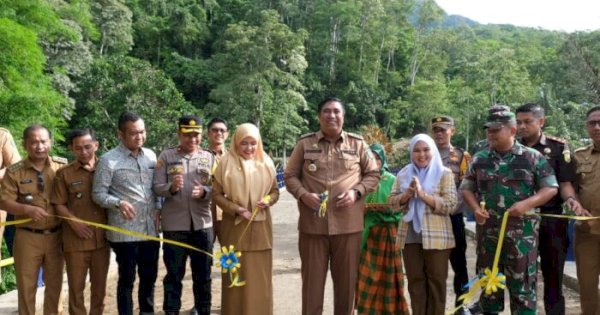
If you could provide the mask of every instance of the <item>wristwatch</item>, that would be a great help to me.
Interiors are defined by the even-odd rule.
[[[362,197],[362,193],[357,189],[352,189],[355,191],[356,199],[356,200],[360,200]]]

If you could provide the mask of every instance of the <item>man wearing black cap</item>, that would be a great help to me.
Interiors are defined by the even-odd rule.
[[[184,116],[180,118],[177,131],[179,142],[179,146],[163,151],[159,156],[155,171],[153,188],[156,194],[164,198],[164,203],[161,210],[161,221],[164,238],[188,244],[208,252],[212,252],[213,244],[213,223],[210,209],[211,193],[211,175],[215,160],[214,155],[210,152],[200,148],[202,137],[202,124],[200,118],[196,116]],[[163,281],[164,287],[164,300],[163,309],[167,315],[178,315],[181,306],[182,282],[185,272],[188,255],[191,261],[194,300],[195,304],[190,314],[209,314],[211,306],[211,272],[212,258],[202,253],[168,244],[163,244],[163,258],[167,273]]]
[[[503,245],[498,267],[506,277],[506,286],[509,291],[511,314],[536,314],[537,247],[538,243],[539,218],[525,214],[549,201],[557,192],[558,184],[552,168],[546,159],[538,152],[515,141],[517,129],[515,114],[506,110],[489,114],[485,125],[489,147],[476,153],[469,169],[460,187],[465,201],[475,214],[478,233],[477,267],[481,275],[486,268],[492,269],[496,249],[499,244],[499,234],[504,232]],[[504,289],[490,294],[481,294],[480,304],[485,314],[500,314],[504,308]],[[509,214],[505,232],[501,231],[502,218],[505,213]]]
[[[477,142],[472,146],[472,151],[470,151],[474,154],[484,149],[488,148],[488,140],[484,139]],[[505,111],[510,111],[510,109],[508,106],[500,104],[496,104],[491,106],[488,110],[488,115],[492,114],[496,112]]]
[[[451,144],[451,139],[455,132],[454,119],[449,116],[440,116],[432,119],[431,124],[431,129],[435,143],[441,156],[444,165],[452,170],[456,186],[458,188],[468,168],[471,159],[470,154],[461,148],[455,147]],[[456,243],[456,247],[452,249],[450,256],[450,263],[455,274],[454,281],[454,290],[456,297],[456,306],[460,305],[458,298],[466,291],[465,287],[469,281],[468,276],[466,256],[466,252],[467,246],[465,234],[465,226],[463,218],[463,210],[467,207],[459,194],[457,206],[454,213],[451,217],[453,232]],[[460,309],[456,314],[463,314],[464,310]]]

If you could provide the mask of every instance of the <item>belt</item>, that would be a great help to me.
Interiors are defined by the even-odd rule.
[[[61,229],[61,225],[59,225],[55,227],[50,229],[36,229],[25,227],[17,227],[19,228],[33,233],[46,235],[54,233],[60,230]]]

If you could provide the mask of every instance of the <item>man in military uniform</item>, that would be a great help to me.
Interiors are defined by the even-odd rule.
[[[58,314],[63,309],[59,303],[64,265],[62,252],[61,225],[59,220],[54,216],[56,212],[50,201],[56,171],[67,163],[66,159],[57,157],[48,157],[52,144],[51,133],[46,127],[39,125],[33,125],[26,128],[23,133],[24,147],[27,152],[27,158],[9,167],[4,177],[0,191],[0,206],[7,211],[15,216],[15,220],[26,219],[32,220],[17,226],[14,244],[14,255],[18,295],[18,308],[21,315],[35,314],[35,299],[37,288],[38,275],[40,268],[44,268],[45,293],[44,300],[44,314]]]
[[[220,159],[227,151],[225,143],[228,137],[228,128],[226,122],[222,119],[217,117],[210,120],[207,126],[208,146],[208,150],[213,153],[216,159],[217,163]],[[214,240],[215,242],[219,236],[220,230],[220,226],[222,219],[222,209],[213,202],[211,202],[211,211],[213,220]]]
[[[488,148],[488,140],[486,139],[482,139],[474,144],[471,152],[476,153],[484,149]],[[488,115],[489,115],[495,112],[504,111],[510,111],[510,109],[508,106],[500,104],[495,104],[488,109]]]
[[[600,313],[600,304],[598,298],[598,287],[600,272],[598,265],[600,258],[600,223],[596,220],[578,222],[575,226],[575,236],[574,245],[579,286],[581,309],[583,315],[595,315]],[[600,216],[600,105],[588,110],[586,117],[586,127],[588,135],[593,142],[589,145],[575,150],[574,157],[576,165],[576,186],[579,199],[583,207],[591,212],[591,216]]]
[[[179,121],[177,134],[179,139],[179,146],[163,151],[159,156],[154,177],[153,189],[157,195],[164,198],[164,202],[161,212],[161,218],[163,234],[165,238],[188,244],[208,252],[212,252],[213,244],[213,221],[210,209],[211,199],[211,174],[216,159],[210,151],[200,149],[202,130],[202,126],[200,118],[196,116],[182,116]],[[202,253],[168,244],[163,244],[163,258],[167,272],[163,281],[164,287],[164,298],[163,309],[167,315],[178,315],[181,305],[182,282],[185,272],[187,257],[191,259],[194,301],[194,308],[191,314],[210,314],[211,304],[211,274],[212,258]]]
[[[581,214],[581,206],[575,197],[575,192],[572,182],[576,181],[575,168],[575,163],[571,162],[571,154],[568,144],[564,140],[547,135],[542,131],[545,121],[544,110],[537,104],[530,103],[520,106],[516,111],[516,118],[520,143],[532,148],[543,154],[555,173],[559,184],[559,193],[547,203],[540,207],[541,213],[562,214],[562,204],[564,200],[569,208],[573,209],[577,214]],[[544,303],[546,314],[565,314],[565,303],[562,291],[562,282],[567,251],[569,243],[568,234],[568,220],[556,218],[543,217],[540,224],[539,245],[539,252],[541,260],[541,268],[544,279]]]
[[[7,167],[17,162],[21,159],[19,153],[12,136],[8,130],[4,128],[0,128],[0,183],[1,183],[6,171]],[[6,222],[7,215],[6,211],[0,209],[0,223]],[[0,246],[1,248],[5,228],[4,226],[0,226]],[[0,252],[0,261],[2,258]],[[7,245],[8,248],[8,242]]]
[[[107,276],[110,259],[110,250],[105,238],[105,230],[74,221],[63,220],[63,248],[67,272],[69,288],[69,314],[82,314],[103,315]],[[104,209],[92,202],[92,186],[95,167],[98,160],[95,154],[98,149],[98,143],[93,129],[87,128],[71,130],[67,138],[68,146],[75,156],[77,160],[57,171],[51,201],[61,216],[75,218],[103,224],[107,223],[106,213]],[[90,284],[90,309],[88,314],[84,301],[84,291],[89,270]]]
[[[362,137],[342,130],[345,112],[344,106],[339,99],[330,98],[321,102],[318,107],[320,131],[302,136],[291,154],[284,176],[287,189],[297,200],[300,213],[299,222],[299,250],[302,263],[302,314],[306,315],[321,314],[323,309],[323,295],[328,266],[330,266],[334,287],[334,315],[348,315],[353,313],[354,296],[358,271],[361,238],[364,222],[364,201],[362,197],[378,184],[379,171],[371,152]],[[321,203],[321,194],[328,192],[327,210],[322,218],[318,213]]]
[[[468,168],[471,157],[469,153],[460,148],[456,147],[451,144],[451,139],[456,131],[453,118],[449,116],[440,116],[432,119],[431,124],[432,135],[442,159],[444,165],[452,170],[456,186],[458,188]],[[454,281],[454,290],[456,297],[455,302],[457,306],[463,303],[457,300],[466,291],[465,287],[469,281],[467,268],[466,253],[467,246],[463,210],[467,207],[459,194],[456,211],[450,216],[456,245],[451,251],[450,256],[450,263],[455,274]],[[462,314],[466,310],[460,309],[456,314]]]
[[[470,208],[474,210],[479,232],[477,266],[480,273],[486,268],[492,269],[502,218],[506,211],[510,215],[506,229],[499,266],[501,271],[506,275],[506,282],[510,295],[510,305],[512,314],[536,314],[536,295],[537,255],[539,218],[534,216],[524,216],[527,212],[548,202],[557,192],[558,184],[551,166],[540,153],[515,141],[516,129],[515,115],[507,110],[490,114],[487,118],[485,125],[489,148],[478,152],[474,155],[472,163],[460,187],[464,198]],[[503,289],[489,295],[481,294],[480,303],[485,314],[498,314],[504,310],[504,294]],[[480,205],[480,201],[485,202],[485,208]]]

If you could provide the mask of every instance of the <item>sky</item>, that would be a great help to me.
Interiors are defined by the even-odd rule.
[[[518,26],[523,26],[570,32],[577,31],[590,31],[600,29],[600,0],[434,0],[450,15],[461,15],[483,24],[510,24]]]

